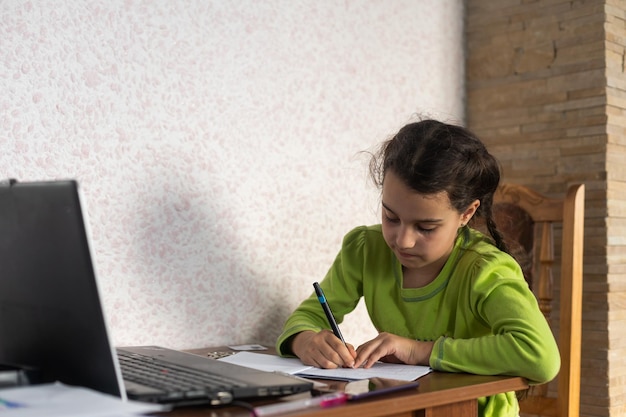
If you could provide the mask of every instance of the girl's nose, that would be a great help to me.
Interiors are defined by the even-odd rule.
[[[408,227],[403,226],[399,228],[398,233],[396,237],[396,244],[399,249],[408,249],[414,247],[415,243],[415,237],[413,231]]]

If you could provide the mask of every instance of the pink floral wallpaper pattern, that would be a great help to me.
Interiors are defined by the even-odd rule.
[[[462,120],[463,92],[462,2],[453,0],[240,1],[194,0],[125,0],[73,2],[5,0],[0,2],[0,176],[24,180],[76,178],[80,183],[91,232],[91,248],[114,344],[157,344],[179,348],[254,342],[272,345],[288,313],[312,290],[312,281],[321,280],[337,252],[342,237],[352,226],[378,222],[378,193],[368,181],[366,150],[370,150],[418,112],[454,121]],[[374,334],[362,308],[340,325],[347,339],[356,344]]]

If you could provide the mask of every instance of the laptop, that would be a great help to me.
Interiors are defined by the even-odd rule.
[[[221,405],[236,400],[285,395],[309,391],[313,384],[291,376],[261,371],[159,346],[112,347],[100,298],[89,246],[87,224],[84,220],[78,183],[74,180],[27,182],[7,180],[0,182],[0,364],[37,371],[34,383],[59,381],[71,385],[83,386],[120,397],[175,406],[197,404]],[[126,365],[142,361],[164,374],[175,375],[192,373],[200,382],[219,378],[220,384],[204,382],[193,385],[181,382],[169,382],[166,388],[155,388],[130,375]]]

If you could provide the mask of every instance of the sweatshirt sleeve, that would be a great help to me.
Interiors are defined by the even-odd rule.
[[[366,230],[366,227],[357,227],[344,237],[341,250],[338,254],[325,277],[320,283],[322,289],[338,323],[342,322],[345,315],[354,310],[362,294],[361,278],[363,261],[355,260],[355,254],[362,254]],[[331,328],[316,295],[313,290],[311,296],[304,300],[289,317],[284,325],[283,330],[276,343],[276,351],[283,356],[294,356],[290,349],[291,338],[302,331],[309,330],[317,332]]]
[[[476,278],[472,280],[473,289],[469,292],[474,316],[492,329],[492,334],[474,338],[456,339],[449,337],[440,337],[435,343],[430,359],[430,366],[434,369],[443,371],[493,375],[497,374],[523,376],[533,383],[543,383],[552,380],[560,369],[560,358],[557,345],[549,325],[540,310],[535,297],[524,280],[520,279],[514,265],[505,263],[482,260],[479,265],[475,265]]]

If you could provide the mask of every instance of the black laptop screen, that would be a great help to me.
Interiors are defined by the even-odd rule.
[[[121,397],[120,383],[103,315],[88,244],[77,184],[74,180],[42,182],[24,182],[6,181],[0,184],[0,281],[0,364],[23,365],[39,369],[43,382],[59,381],[73,385],[81,385]]]

